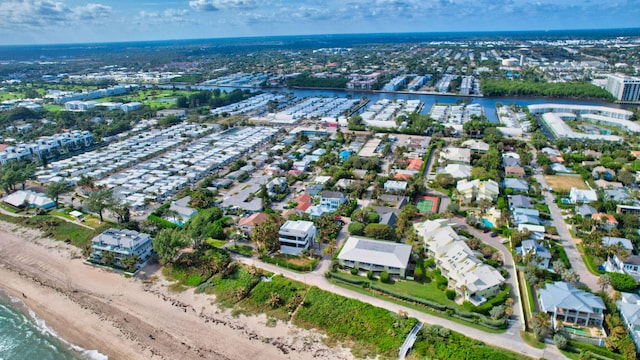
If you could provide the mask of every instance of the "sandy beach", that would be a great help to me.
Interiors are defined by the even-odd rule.
[[[0,222],[0,288],[23,300],[51,328],[69,342],[87,349],[95,349],[113,359],[351,359],[349,349],[328,347],[322,343],[322,334],[279,322],[274,326],[267,326],[266,316],[237,317],[213,304],[214,296],[195,293],[191,289],[181,293],[172,293],[168,291],[158,266],[149,266],[135,278],[126,278],[122,275],[83,264],[79,250],[67,244],[42,237],[38,231]]]

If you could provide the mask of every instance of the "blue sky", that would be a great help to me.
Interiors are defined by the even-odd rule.
[[[581,29],[640,27],[640,0],[232,0],[93,0],[88,1],[66,0],[0,0],[0,44],[36,44],[205,38],[248,36],[342,33],[473,31]]]

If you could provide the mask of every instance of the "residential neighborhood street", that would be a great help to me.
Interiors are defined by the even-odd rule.
[[[598,277],[589,272],[576,246],[576,244],[568,229],[567,225],[557,205],[554,201],[554,196],[553,194],[543,190],[544,197],[551,213],[553,224],[556,228],[561,239],[562,244],[573,269],[577,272],[580,277],[580,282],[584,284],[594,291],[596,291],[600,288],[598,284]],[[535,176],[536,180],[540,183],[543,189],[548,189],[548,186],[542,174],[538,173]]]

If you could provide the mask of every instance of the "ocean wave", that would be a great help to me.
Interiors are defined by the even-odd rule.
[[[98,350],[85,349],[77,345],[71,343],[62,337],[45,323],[46,321],[38,317],[36,313],[23,302],[22,299],[12,296],[6,293],[4,293],[11,303],[13,307],[26,311],[33,322],[43,335],[49,335],[55,338],[60,342],[71,350],[80,355],[80,358],[86,360],[108,360],[108,356],[99,352]]]

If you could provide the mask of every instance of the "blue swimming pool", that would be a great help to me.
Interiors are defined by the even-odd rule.
[[[494,224],[492,222],[485,218],[481,218],[481,221],[484,226],[489,228],[493,228],[494,226]]]

